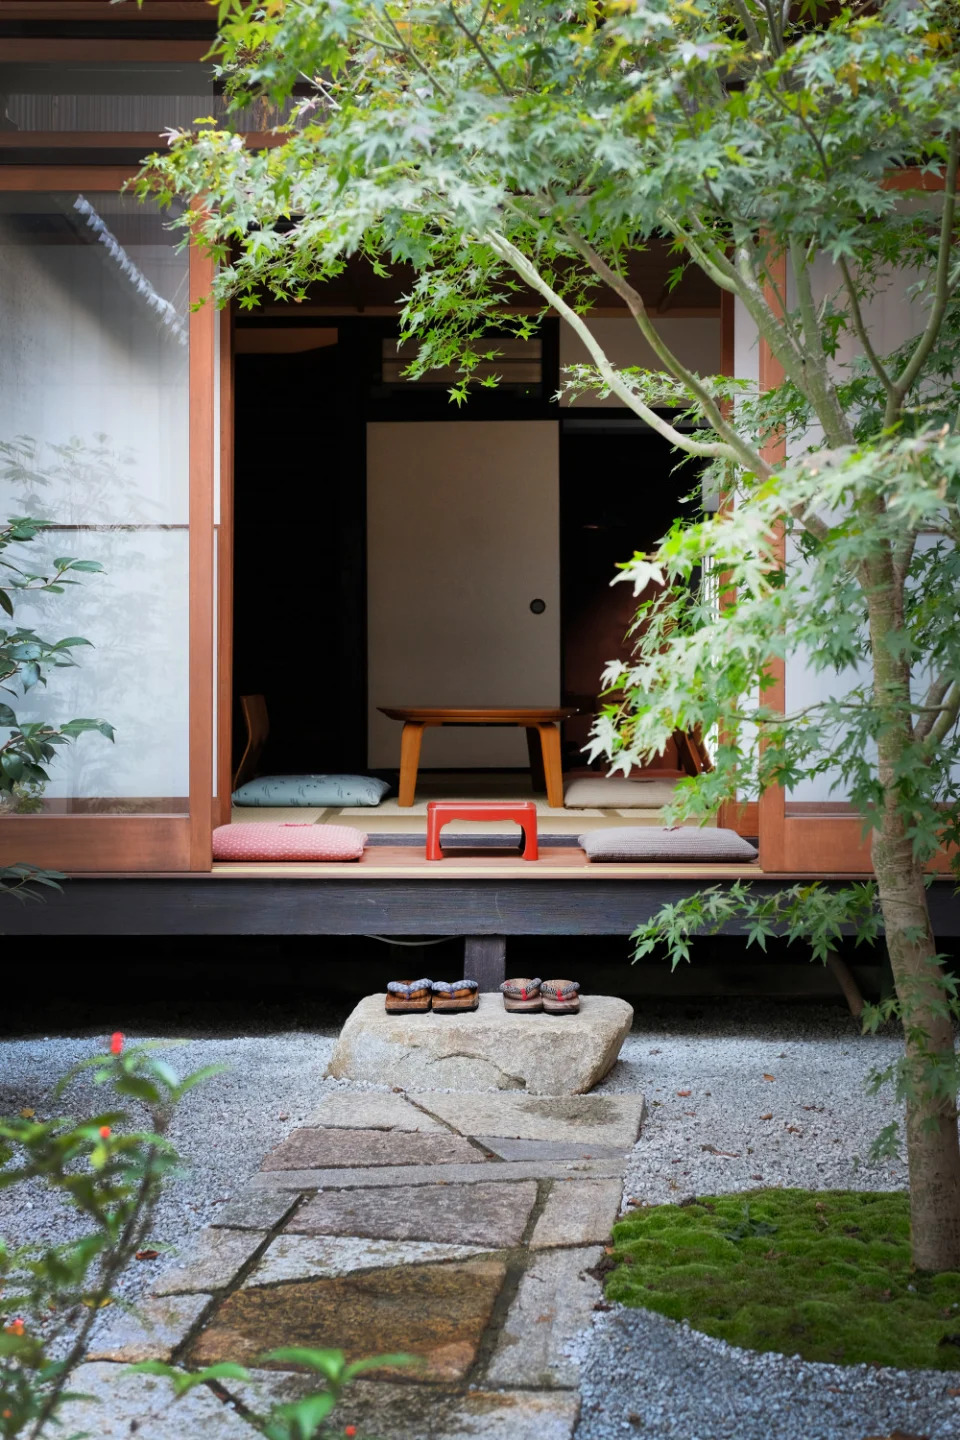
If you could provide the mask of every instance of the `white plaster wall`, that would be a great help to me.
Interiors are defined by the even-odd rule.
[[[117,241],[105,244],[71,205],[71,197],[5,196],[0,211],[0,440],[5,447],[0,466],[0,514],[35,514],[59,526],[23,555],[69,555],[101,561],[106,575],[87,575],[59,596],[37,597],[18,607],[17,620],[55,638],[80,634],[94,644],[77,652],[80,668],[55,670],[17,709],[23,719],[105,718],[116,726],[116,746],[92,735],[63,750],[51,772],[50,797],[186,796],[188,789],[188,644],[187,588],[188,414],[186,323],[187,258],[155,234],[142,244],[136,224],[124,233],[121,212],[136,202],[112,195],[86,197]],[[15,209],[33,217],[35,241],[11,213]]]
[[[721,330],[719,317],[656,318],[654,323],[663,340],[686,366],[701,374],[715,374],[720,370]],[[631,318],[602,317],[588,319],[589,329],[601,345],[610,361],[619,368],[634,366],[650,369],[662,369],[660,361]],[[560,363],[562,384],[564,367],[575,364],[591,364],[592,360],[585,346],[568,324],[560,323]],[[613,395],[602,399],[595,393],[587,393],[574,402],[567,394],[560,397],[562,407],[571,404],[623,408],[621,401]]]
[[[919,333],[925,322],[924,310],[918,301],[906,293],[915,277],[912,273],[891,269],[884,287],[878,295],[863,307],[864,318],[878,353],[886,354]],[[854,685],[870,680],[869,666],[852,667],[837,675],[832,670],[816,671],[809,647],[798,645],[787,658],[785,669],[785,693],[787,711],[796,710],[827,699],[844,696]],[[841,776],[834,767],[819,776],[802,781],[786,791],[788,800],[798,802],[839,801],[847,798]],[[838,291],[841,281],[838,269],[828,257],[821,255],[813,265],[812,275],[814,293],[817,303]],[[835,363],[837,367],[847,366],[860,351],[855,337],[848,331],[841,338]],[[796,304],[792,273],[788,271],[787,299],[790,306]],[[788,568],[800,564],[792,547],[787,554]]]

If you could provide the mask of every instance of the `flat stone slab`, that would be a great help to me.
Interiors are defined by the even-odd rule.
[[[331,1434],[342,1435],[353,1425],[358,1437],[376,1436],[378,1440],[454,1440],[572,1440],[579,1411],[579,1397],[570,1391],[475,1390],[463,1395],[448,1385],[432,1383],[412,1384],[387,1380],[368,1381],[361,1378],[346,1389],[331,1423]],[[226,1380],[219,1382],[230,1395],[258,1414],[266,1414],[274,1405],[292,1403],[315,1390],[317,1381],[306,1375],[253,1369],[249,1383]]]
[[[442,1134],[425,1134],[389,1131],[331,1128],[327,1129],[302,1129],[294,1131],[267,1155],[260,1168],[267,1171],[338,1167],[372,1167],[404,1165],[467,1164],[484,1161],[484,1155],[464,1138],[446,1131]]]
[[[604,1244],[608,1239],[613,1225],[619,1215],[623,1186],[620,1179],[559,1181],[554,1183],[544,1208],[537,1221],[530,1245],[533,1250],[572,1245]]]
[[[621,1167],[624,1163],[625,1152],[619,1147],[560,1141],[511,1139],[492,1136],[477,1136],[477,1141],[501,1159],[509,1161],[561,1161],[602,1159],[614,1161]]]
[[[183,1440],[187,1437],[203,1436],[205,1440],[257,1440],[261,1433],[205,1386],[196,1387],[180,1400],[175,1400],[172,1384],[164,1378],[134,1373],[125,1366],[106,1362],[94,1362],[81,1365],[70,1378],[69,1391],[92,1398],[70,1400],[60,1409],[55,1433],[64,1437],[82,1434],[113,1440],[165,1440]]]
[[[515,1091],[546,1095],[581,1094],[597,1084],[614,1064],[634,1017],[630,1004],[611,996],[585,996],[579,1014],[556,1017],[505,1012],[499,994],[481,994],[478,1010],[464,1014],[386,1014],[382,995],[365,996],[350,1015],[336,1044],[328,1072],[332,1077],[402,1086],[404,1090]]]
[[[456,1244],[468,1243],[489,1248],[507,1248],[520,1244],[538,1191],[532,1180],[515,1184],[442,1185],[355,1190],[328,1191],[311,1198],[295,1213],[288,1230],[306,1235],[353,1236],[406,1241],[417,1240]]]
[[[515,1385],[576,1387],[579,1371],[576,1362],[563,1353],[570,1340],[590,1323],[595,1303],[603,1297],[600,1282],[584,1273],[598,1263],[604,1252],[600,1246],[590,1248],[548,1251],[538,1254],[522,1278],[487,1372],[487,1383],[494,1385]]]
[[[325,1096],[319,1107],[306,1122],[311,1127],[339,1127],[357,1129],[372,1129],[435,1133],[447,1130],[439,1121],[419,1110],[402,1095],[393,1093],[365,1092],[336,1092]]]
[[[468,1259],[483,1253],[483,1247],[469,1244],[447,1244],[424,1241],[375,1239],[344,1236],[333,1237],[296,1234],[286,1234],[276,1238],[246,1281],[244,1289],[292,1280],[343,1275],[357,1271],[393,1267],[403,1264],[424,1264]]]
[[[386,1379],[370,1381],[359,1379],[347,1387],[326,1431],[331,1440],[341,1440],[349,1425],[353,1426],[360,1440],[428,1440],[446,1436],[448,1419],[459,1402],[459,1393],[449,1384],[424,1383],[412,1384]],[[250,1383],[226,1379],[220,1382],[229,1394],[255,1413],[266,1414],[273,1406],[292,1403],[317,1390],[316,1378],[310,1375],[252,1369]]]
[[[464,1135],[613,1147],[623,1153],[636,1143],[643,1117],[644,1101],[641,1095],[574,1095],[548,1099],[529,1094],[504,1093],[460,1095],[414,1095],[416,1100]]]
[[[159,1296],[196,1292],[209,1292],[226,1288],[266,1238],[264,1232],[215,1228],[201,1230],[184,1255],[162,1273],[153,1287],[152,1294]]]
[[[470,1368],[506,1274],[506,1265],[491,1259],[476,1259],[459,1263],[388,1268],[366,1273],[241,1290],[229,1295],[191,1348],[190,1364],[197,1367],[228,1360],[246,1364],[268,1349],[290,1346],[344,1350],[349,1362],[372,1355],[403,1352],[420,1357],[422,1364],[408,1370],[390,1372],[411,1380],[460,1380]]]
[[[579,1415],[580,1405],[579,1396],[571,1391],[524,1391],[478,1390],[468,1394],[447,1420],[442,1431],[443,1440],[572,1440]]]
[[[250,1179],[250,1188],[266,1191],[312,1191],[324,1189],[408,1186],[499,1181],[515,1181],[540,1178],[615,1177],[622,1173],[624,1162],[621,1154],[617,1159],[600,1159],[560,1161],[551,1160],[506,1162],[491,1160],[482,1165],[461,1163],[429,1166],[407,1166],[261,1171]]]
[[[88,1352],[88,1359],[133,1363],[153,1359],[169,1362],[173,1353],[183,1342],[213,1298],[207,1294],[190,1294],[148,1300],[140,1304],[135,1311],[116,1311],[94,1340]]]
[[[290,1211],[297,1202],[294,1196],[284,1193],[256,1192],[247,1190],[227,1205],[211,1222],[211,1226],[268,1231],[273,1229]]]

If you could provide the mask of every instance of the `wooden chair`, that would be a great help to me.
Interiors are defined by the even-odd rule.
[[[236,790],[244,783],[256,775],[259,760],[269,735],[269,720],[265,698],[262,694],[240,696],[240,703],[247,734],[246,745],[234,776],[232,788]]]

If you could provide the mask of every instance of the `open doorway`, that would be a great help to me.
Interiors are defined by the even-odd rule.
[[[610,586],[618,563],[653,545],[685,509],[696,478],[660,439],[620,408],[558,405],[559,328],[547,321],[534,358],[521,356],[504,386],[477,394],[461,411],[450,404],[446,383],[410,384],[396,363],[396,320],[384,316],[304,317],[295,313],[236,320],[234,696],[264,696],[270,735],[254,766],[257,775],[351,775],[383,780],[392,787],[380,804],[307,806],[298,818],[343,819],[376,833],[422,833],[430,798],[534,798],[558,834],[574,835],[587,824],[656,822],[664,795],[582,810],[548,805],[531,772],[522,730],[437,730],[426,738],[414,806],[397,804],[400,726],[382,717],[380,707],[440,704],[581,706],[563,728],[565,770],[584,770],[583,750],[604,663],[627,652],[626,635],[636,604],[628,585]],[[677,755],[667,752],[658,765],[665,783],[682,770]],[[248,737],[235,707],[235,765]],[[268,818],[265,809],[236,808],[234,819]]]

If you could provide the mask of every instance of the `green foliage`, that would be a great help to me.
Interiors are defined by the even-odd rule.
[[[153,1045],[122,1049],[122,1036],[116,1035],[110,1053],[95,1056],[72,1069],[52,1097],[55,1101],[86,1071],[108,1093],[101,1113],[80,1120],[58,1114],[42,1119],[29,1110],[0,1121],[0,1190],[41,1181],[46,1199],[62,1201],[83,1217],[89,1227],[79,1239],[52,1246],[34,1244],[12,1248],[0,1241],[0,1303],[5,1317],[0,1340],[0,1437],[47,1435],[62,1405],[71,1397],[70,1376],[85,1355],[90,1332],[100,1310],[113,1303],[117,1279],[147,1239],[156,1204],[166,1180],[178,1170],[178,1156],[166,1137],[175,1106],[190,1089],[214,1072],[209,1068],[180,1079]],[[148,1128],[134,1127],[121,1102],[132,1100],[147,1108]]]
[[[747,1348],[842,1364],[870,1363],[903,1368],[960,1369],[960,1274],[921,1275],[911,1268],[909,1204],[904,1194],[836,1191],[760,1190],[745,1195],[704,1197],[684,1206],[666,1205],[641,1209],[614,1226],[614,1268],[606,1283],[607,1298],[690,1322],[694,1329]]]
[[[33,628],[15,625],[16,603],[26,593],[62,594],[78,573],[98,573],[103,569],[98,562],[57,556],[42,572],[33,569],[18,548],[35,541],[50,522],[16,516],[0,526],[0,610],[11,623],[5,626],[0,616],[0,691],[14,697],[27,695],[35,686],[46,685],[49,670],[76,666],[74,650],[91,642],[73,635],[54,641],[41,637]],[[56,725],[46,722],[21,722],[10,704],[0,699],[0,808],[25,814],[41,808],[40,797],[49,777],[46,766],[56,758],[57,750],[85,733],[96,732],[113,741],[114,730],[105,720],[78,718]],[[39,897],[34,884],[51,884],[59,877],[54,873],[20,865],[0,869],[0,893],[11,893],[22,899]],[[9,447],[4,447],[5,473],[9,475],[15,462]]]
[[[384,1367],[403,1367],[413,1363],[412,1357],[401,1354],[376,1356],[349,1363],[341,1350],[321,1350],[305,1347],[287,1347],[265,1353],[256,1360],[258,1365],[291,1365],[317,1373],[326,1386],[322,1391],[276,1407],[261,1421],[264,1434],[271,1440],[319,1440],[320,1436],[332,1434],[325,1425],[342,1398],[344,1390],[361,1374]],[[148,1361],[132,1367],[135,1371],[166,1377],[171,1381],[177,1399],[207,1381],[234,1380],[249,1381],[253,1378],[244,1367],[224,1362],[196,1372],[186,1372],[158,1361]]]

